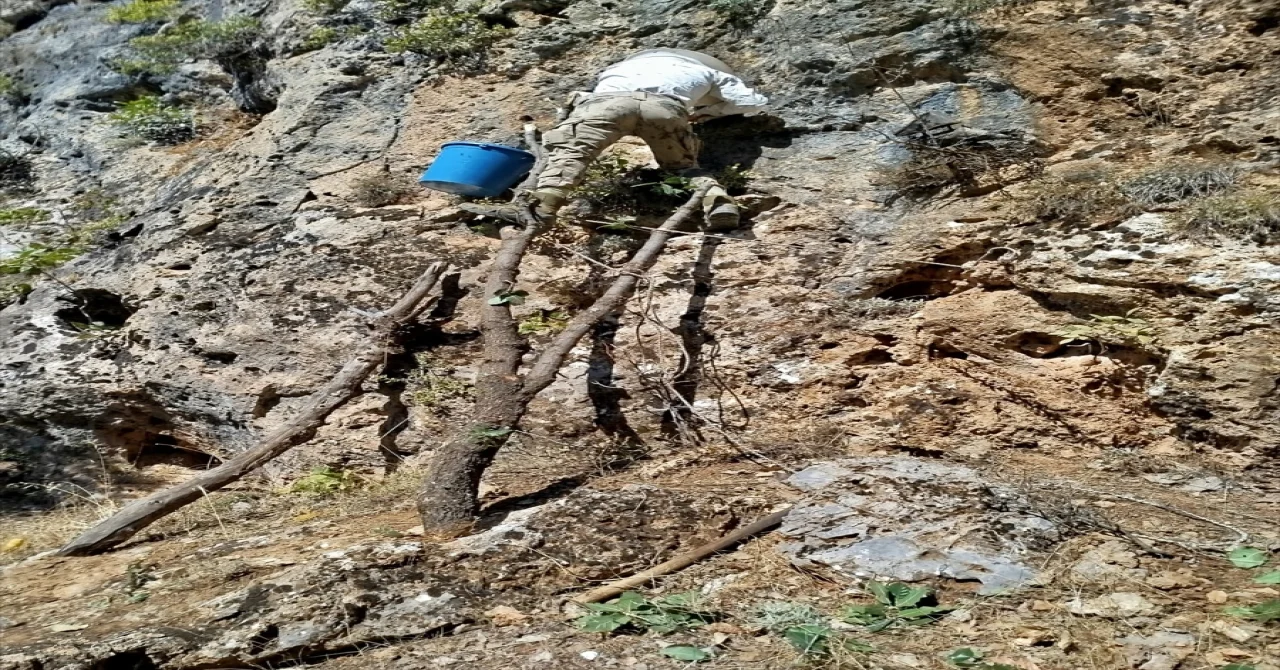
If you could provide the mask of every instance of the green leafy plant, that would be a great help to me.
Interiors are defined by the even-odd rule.
[[[305,52],[318,50],[328,45],[345,39],[352,31],[344,29],[341,30],[331,26],[317,26],[307,33],[300,46],[301,50]]]
[[[1225,612],[1230,615],[1240,617],[1246,619],[1265,623],[1275,621],[1280,621],[1280,599],[1273,599],[1256,605],[1226,608]]]
[[[178,144],[192,139],[196,134],[196,124],[190,111],[163,103],[157,95],[147,95],[125,103],[116,111],[109,115],[109,121],[129,135],[162,144]]]
[[[24,301],[34,288],[30,283],[14,283],[0,286],[0,307]]]
[[[60,246],[51,246],[40,243],[31,243],[13,255],[0,261],[0,274],[9,275],[18,274],[31,276],[57,267],[77,257],[83,251],[79,248]]]
[[[1256,670],[1256,667],[1248,664],[1235,663],[1231,663],[1226,665],[1222,666],[1221,670]]]
[[[1051,334],[1060,338],[1062,344],[1081,343],[1095,341],[1105,343],[1146,347],[1155,343],[1156,336],[1149,322],[1134,315],[1138,308],[1126,312],[1123,316],[1110,316],[1090,315],[1088,323],[1070,324]]]
[[[252,17],[237,17],[215,22],[200,20],[186,21],[157,34],[134,38],[128,43],[130,54],[110,63],[112,68],[124,74],[169,74],[181,63],[191,59],[215,59],[247,51],[261,33],[260,23]]]
[[[752,171],[744,169],[738,164],[734,164],[727,167],[717,173],[715,177],[717,181],[725,190],[734,193],[744,191],[748,187],[750,180],[757,176]]]
[[[959,648],[949,652],[943,657],[947,662],[959,668],[975,670],[1019,670],[1013,666],[983,661],[984,655],[982,651],[969,648]]]
[[[1265,565],[1269,561],[1269,556],[1266,550],[1253,547],[1239,547],[1228,552],[1228,560],[1235,566],[1239,568],[1250,569]]]
[[[0,73],[0,101],[17,102],[23,97],[22,87],[16,79],[9,75]]]
[[[1189,236],[1207,238],[1220,237],[1249,240],[1262,244],[1272,243],[1280,233],[1280,197],[1266,193],[1228,193],[1194,201],[1174,218],[1175,225]]]
[[[16,209],[0,210],[0,225],[27,225],[44,221],[48,218],[48,212],[35,208],[14,208]]]
[[[553,310],[539,310],[539,312],[523,319],[518,326],[518,332],[522,335],[531,335],[560,332],[568,324],[570,317],[567,313]]]
[[[580,629],[590,632],[610,633],[626,628],[663,634],[705,625],[716,620],[717,614],[699,608],[697,592],[679,593],[651,600],[636,592],[626,592],[608,603],[588,603],[585,607],[592,612],[579,618],[575,623]]]
[[[432,58],[446,60],[455,60],[463,57],[480,58],[489,47],[507,35],[508,29],[502,26],[491,26],[475,13],[457,13],[433,12],[400,30],[383,45],[387,51],[393,53],[411,52]]]
[[[873,581],[867,583],[867,588],[877,601],[871,604],[850,605],[843,610],[842,619],[847,623],[866,626],[868,632],[878,632],[896,624],[923,624],[935,621],[942,615],[955,609],[951,606],[932,605],[922,604],[933,598],[931,589],[925,586],[911,586],[901,582],[885,583]]]
[[[332,495],[354,489],[359,485],[360,479],[355,473],[334,469],[326,466],[313,470],[307,475],[295,481],[290,487],[289,492],[296,493],[323,496]]]
[[[650,186],[655,194],[669,197],[682,198],[687,197],[693,191],[692,180],[686,177],[675,175],[666,175],[659,181],[639,184],[635,185],[635,188]]]
[[[807,605],[774,600],[758,606],[753,618],[756,623],[781,636],[807,659],[821,659],[842,653],[868,653],[874,649],[865,643],[832,628],[825,617],[815,609]]]
[[[437,408],[449,400],[460,399],[470,399],[474,394],[474,386],[467,381],[451,375],[435,373],[428,368],[419,368],[412,371],[405,379],[408,398],[415,406]]]
[[[179,0],[132,0],[124,4],[111,7],[107,12],[106,19],[109,23],[126,24],[151,23],[167,20],[178,12],[180,5]]]

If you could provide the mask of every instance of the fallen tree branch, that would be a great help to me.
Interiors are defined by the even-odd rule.
[[[373,332],[366,346],[358,353],[323,387],[311,395],[307,404],[296,417],[269,435],[258,445],[191,479],[128,504],[113,515],[83,533],[58,551],[59,555],[91,555],[121,544],[155,521],[235,481],[292,448],[309,440],[332,412],[360,393],[361,384],[383,361],[394,340],[393,330],[412,316],[445,271],[446,264],[436,263],[429,267],[398,302],[373,320]]]
[[[517,373],[526,347],[505,300],[486,306],[482,326],[484,337],[484,357],[476,383],[476,404],[471,422],[464,432],[444,445],[434,456],[418,497],[418,509],[427,536],[455,537],[468,531],[478,510],[478,490],[480,478],[520,423],[532,399],[553,381],[570,352],[595,324],[616,311],[631,297],[642,277],[653,267],[672,234],[699,209],[702,199],[716,181],[709,178],[697,178],[690,199],[659,227],[653,230],[645,244],[621,269],[607,290],[589,307],[574,316],[537,357],[524,377]],[[544,226],[529,208],[521,213],[524,229],[505,238],[488,276],[485,296],[496,297],[513,288],[520,264],[529,243]]]
[[[699,561],[749,538],[778,526],[792,509],[790,507],[765,517],[725,535],[720,538],[635,575],[599,587],[573,598],[572,602],[582,604],[600,602],[617,596],[630,589],[644,585],[656,578],[679,571]]]

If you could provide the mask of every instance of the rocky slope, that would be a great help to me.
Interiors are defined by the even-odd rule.
[[[363,0],[336,9],[289,1],[181,4],[190,16],[257,17],[263,66],[249,78],[196,58],[163,75],[122,76],[110,64],[159,24],[108,24],[112,4],[28,2],[0,7],[13,32],[0,42],[0,65],[15,83],[0,103],[0,147],[30,163],[32,180],[12,182],[2,211],[44,211],[4,224],[0,261],[36,243],[73,245],[80,256],[54,269],[6,278],[12,298],[0,312],[0,476],[19,558],[66,538],[33,534],[32,506],[76,492],[99,503],[148,490],[249,446],[338,368],[363,334],[364,314],[390,303],[429,262],[446,259],[460,270],[456,309],[435,321],[313,439],[218,501],[248,540],[214,538],[207,519],[189,534],[157,535],[110,556],[79,560],[30,559],[9,569],[0,635],[16,649],[0,667],[278,667],[379,650],[379,667],[591,666],[578,652],[603,650],[607,662],[665,668],[651,641],[597,643],[555,621],[556,597],[586,581],[624,574],[799,496],[824,497],[774,481],[817,460],[869,455],[966,462],[980,481],[999,480],[1053,523],[1026,540],[1005,517],[975,516],[965,528],[990,527],[984,551],[1007,545],[1017,563],[1042,567],[1030,595],[992,606],[971,584],[944,584],[948,598],[978,598],[929,637],[891,636],[875,667],[942,667],[933,651],[984,645],[1018,667],[1216,667],[1234,659],[1275,668],[1275,626],[1235,626],[1201,595],[1228,591],[1241,603],[1266,598],[1219,558],[1235,535],[1148,504],[1104,498],[1118,492],[1242,527],[1262,546],[1276,542],[1280,389],[1279,213],[1242,235],[1237,224],[1277,193],[1280,12],[1268,2],[774,2],[745,24],[697,2],[503,1],[475,7],[484,24],[509,30],[481,63],[388,53],[381,44],[399,28]],[[475,362],[478,283],[496,241],[472,231],[449,198],[416,190],[371,207],[368,193],[415,175],[446,140],[518,142],[522,114],[549,126],[557,103],[609,62],[639,48],[674,45],[708,51],[731,63],[775,101],[768,119],[718,121],[702,128],[708,167],[747,167],[754,220],[725,239],[689,235],[674,241],[616,333],[610,370],[606,332],[583,346],[485,481],[496,512],[553,499],[528,523],[555,542],[531,552],[430,547],[369,537],[375,526],[402,532],[414,523],[390,502],[313,525],[277,501],[279,488],[321,465],[373,479],[426,458],[464,411]],[[521,275],[535,344],[539,314],[572,311],[600,280],[586,253],[616,265],[623,243],[565,230],[548,237]],[[742,583],[708,590],[728,602],[849,597],[781,567],[767,539],[678,577],[699,588],[735,574]],[[172,147],[124,137],[107,115],[145,93],[197,110],[199,136]],[[703,419],[701,442],[662,422],[682,350],[700,360],[693,407]],[[861,492],[890,499],[943,497],[994,510],[1002,499],[973,484],[911,494],[871,473]],[[792,661],[744,626],[723,667],[780,667]],[[838,535],[796,540],[795,531],[823,520],[800,517],[783,529],[805,571],[835,570],[804,560]],[[162,576],[145,601],[118,596],[132,564],[156,565]],[[1111,538],[1116,525],[1170,541],[1149,554]],[[650,460],[618,466],[617,416]],[[1150,604],[1120,614],[1093,600],[1123,588]],[[500,604],[528,614],[498,631],[474,627]],[[1100,510],[1112,520],[1083,522],[1043,496]],[[910,507],[870,523],[912,531]],[[611,393],[587,394],[587,380],[608,373]],[[853,574],[900,578],[909,572],[874,566]],[[1024,645],[1018,628],[1056,631]],[[618,153],[643,163],[644,147],[628,143]],[[602,547],[599,570],[582,547]],[[652,518],[630,518],[650,500]],[[334,31],[317,49],[317,27]]]

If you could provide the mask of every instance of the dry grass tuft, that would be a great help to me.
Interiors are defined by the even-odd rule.
[[[1142,208],[1149,209],[1194,198],[1202,198],[1229,190],[1238,183],[1243,172],[1235,166],[1187,163],[1156,167],[1122,183],[1120,189],[1126,197]]]
[[[1032,183],[1020,196],[1018,207],[1021,214],[1034,219],[1063,221],[1067,223],[1076,224],[1100,218],[1120,218],[1138,213],[1138,209],[1134,206],[1120,189],[1110,172],[1104,169],[1095,168],[1066,172],[1050,176]]]
[[[419,191],[413,179],[407,175],[390,173],[383,171],[359,178],[353,183],[352,198],[358,204],[364,207],[384,207],[402,203]]]
[[[1252,241],[1261,244],[1273,243],[1280,234],[1280,197],[1262,193],[1228,193],[1205,198],[1191,204],[1175,218],[1175,226],[1189,236],[1199,238],[1224,238]]]

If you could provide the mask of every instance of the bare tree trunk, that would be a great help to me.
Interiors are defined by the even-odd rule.
[[[484,322],[485,360],[478,375],[476,408],[467,433],[450,441],[434,456],[418,499],[418,510],[427,534],[444,537],[456,536],[468,530],[478,510],[478,488],[480,479],[512,432],[517,430],[530,401],[553,380],[571,351],[595,324],[621,308],[634,292],[641,278],[656,262],[672,233],[697,211],[707,190],[716,182],[710,179],[697,179],[695,193],[661,226],[653,230],[644,246],[621,269],[609,288],[588,308],[578,313],[541,353],[522,380],[517,371],[526,346],[506,305],[487,306]],[[511,289],[529,241],[538,233],[530,221],[520,233],[504,241],[488,277],[486,293],[490,296]]]
[[[307,404],[297,417],[271,434],[260,444],[228,460],[218,467],[200,474],[182,483],[127,504],[112,516],[91,528],[59,550],[59,555],[87,555],[100,552],[122,543],[150,524],[192,502],[235,481],[295,446],[309,440],[332,412],[359,393],[363,382],[382,362],[394,339],[392,331],[400,324],[417,316],[420,306],[445,270],[444,263],[434,263],[396,304],[377,318],[369,344],[346,364],[330,382],[311,395]]]

